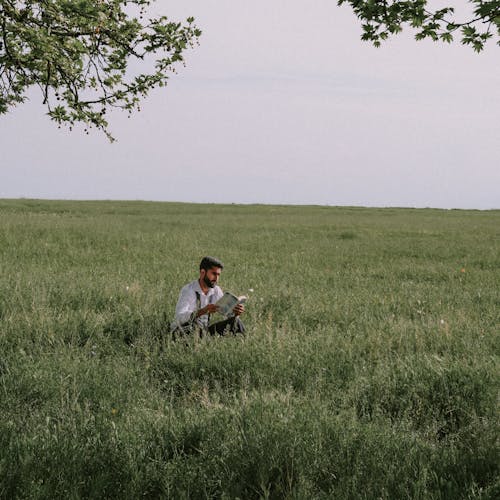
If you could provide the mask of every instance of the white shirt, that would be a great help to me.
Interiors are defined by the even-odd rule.
[[[215,285],[214,288],[209,288],[206,294],[202,291],[198,280],[196,280],[187,284],[181,289],[175,312],[175,319],[171,326],[174,328],[178,325],[188,322],[191,318],[192,314],[198,310],[198,308],[202,308],[211,303],[214,304],[223,296],[223,292],[219,286]],[[208,313],[197,318],[198,323],[204,327],[208,327]],[[196,292],[198,292],[200,299],[200,306],[197,305],[197,297]]]

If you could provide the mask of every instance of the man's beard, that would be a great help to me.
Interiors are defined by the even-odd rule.
[[[210,288],[214,288],[215,286],[215,280],[214,282],[208,279],[209,278],[205,275],[203,279],[204,283]]]

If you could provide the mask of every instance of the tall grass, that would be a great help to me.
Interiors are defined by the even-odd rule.
[[[500,228],[500,212],[266,206],[200,205],[134,202],[62,202],[27,200],[0,200],[0,498],[436,498],[499,498],[498,443]],[[168,330],[180,287],[197,276],[197,265],[204,254],[218,255],[225,263],[221,286],[240,294],[252,288],[245,318],[248,335],[172,342]]]

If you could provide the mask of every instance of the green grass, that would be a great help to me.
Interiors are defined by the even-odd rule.
[[[500,497],[498,426],[500,302],[500,212],[269,206],[207,205],[134,202],[65,202],[0,199],[0,498],[350,498],[491,499]],[[239,294],[252,289],[244,320],[250,333],[244,338],[218,338],[173,342],[167,332],[181,285],[197,277],[197,265],[204,254],[218,255],[225,263],[221,286]]]

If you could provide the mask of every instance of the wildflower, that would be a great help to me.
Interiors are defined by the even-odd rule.
[[[252,293],[253,291],[254,293],[254,289],[253,288],[249,288],[248,291]]]
[[[460,272],[463,273],[467,272],[466,271],[466,269],[465,268],[461,268]]]
[[[111,410],[111,414],[114,416],[117,415],[118,411],[116,408],[112,408]]]
[[[445,323],[444,319],[441,319],[440,322],[441,325],[444,325]]]

